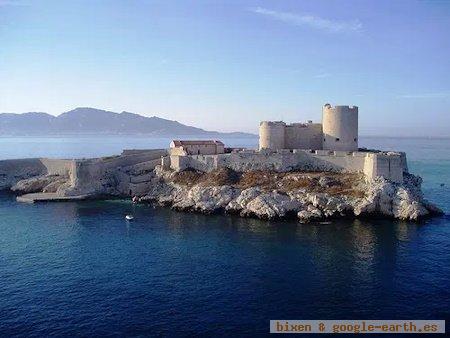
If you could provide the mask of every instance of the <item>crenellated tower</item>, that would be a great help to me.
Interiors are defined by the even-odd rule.
[[[358,151],[358,107],[354,106],[335,106],[333,107],[329,104],[325,104],[323,107],[322,125],[323,129],[323,150],[350,151]]]

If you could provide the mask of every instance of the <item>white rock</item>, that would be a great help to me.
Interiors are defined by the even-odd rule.
[[[56,191],[59,186],[52,186],[53,184],[57,185],[61,185],[68,179],[57,175],[47,175],[45,176],[39,176],[26,179],[18,181],[10,190],[25,193],[29,193],[42,192],[46,187],[50,185],[49,189],[55,191],[47,191],[52,192]]]
[[[274,192],[259,195],[247,204],[245,209],[241,213],[244,215],[254,215],[260,218],[269,219],[280,217],[285,217],[288,212],[295,211],[300,208],[300,204],[298,201],[292,200],[289,196]]]

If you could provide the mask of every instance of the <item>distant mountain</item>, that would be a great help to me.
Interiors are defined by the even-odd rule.
[[[218,137],[256,137],[252,134],[239,132],[225,133],[210,131],[182,124],[178,122],[161,118],[155,116],[149,117],[127,112],[118,113],[91,108],[83,107],[66,112],[56,117],[46,113],[34,112],[19,114],[4,113],[0,115],[0,136],[55,136],[62,135],[66,136],[87,135],[132,135],[137,136],[141,135],[173,137],[189,136]]]

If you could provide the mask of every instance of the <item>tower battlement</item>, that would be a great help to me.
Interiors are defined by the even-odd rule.
[[[318,123],[314,123],[310,120],[305,123],[297,123],[287,124],[282,121],[261,121],[259,132],[260,137],[259,148],[264,149],[278,150],[283,149],[303,149],[347,151],[353,151],[358,150],[358,106],[340,105],[333,106],[327,102],[322,109],[322,124]]]
[[[333,107],[329,104],[324,104],[322,111],[323,141],[323,150],[334,150],[353,151],[358,150],[358,107],[356,106],[338,105]]]

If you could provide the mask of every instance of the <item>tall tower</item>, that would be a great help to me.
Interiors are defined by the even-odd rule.
[[[279,150],[285,148],[285,135],[286,123],[279,121],[261,121],[259,129],[259,150],[264,149]]]
[[[358,151],[358,107],[354,106],[337,106],[333,107],[328,103],[323,106],[322,127],[323,125],[323,149],[326,150],[349,151]]]

